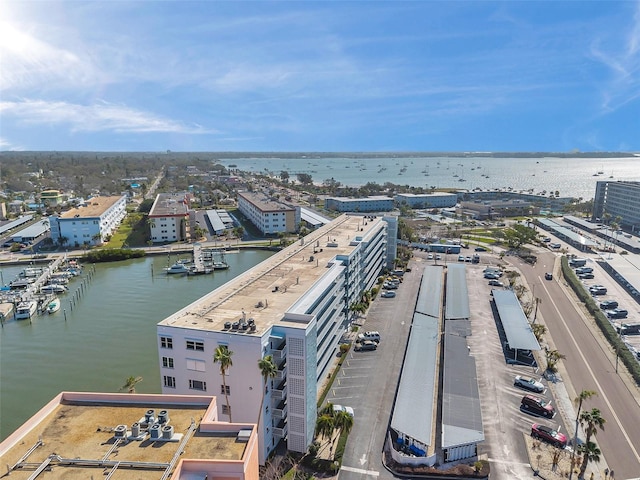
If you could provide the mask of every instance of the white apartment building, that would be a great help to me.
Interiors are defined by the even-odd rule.
[[[148,216],[149,220],[151,239],[152,243],[161,243],[181,241],[186,240],[188,236],[189,206],[189,194],[183,193],[159,193],[156,198]]]
[[[57,243],[61,243],[61,239],[66,239],[65,244],[76,247],[84,245],[99,245],[118,228],[122,220],[126,215],[126,196],[110,196],[108,197],[95,197],[88,199],[84,205],[70,210],[58,215],[53,215],[49,217],[52,240]]]
[[[363,292],[373,287],[381,271],[397,253],[387,249],[387,219],[394,229],[396,218],[343,215],[159,323],[157,327],[159,359],[163,393],[217,395],[220,419],[236,422],[257,422],[263,394],[264,400],[258,432],[261,464],[282,439],[289,450],[303,453],[314,438],[317,395],[336,358],[343,333],[349,328],[351,317],[349,306],[358,301]],[[227,372],[223,384],[219,365],[212,361],[217,346],[226,346],[232,353],[232,365]],[[257,362],[267,355],[272,355],[278,369],[277,376],[264,384]]]
[[[281,232],[295,232],[301,220],[300,209],[271,198],[262,193],[246,192],[240,192],[238,195],[238,209],[264,234],[275,234]]]
[[[454,193],[440,192],[433,192],[435,193],[423,194],[412,194],[408,193],[398,194],[393,198],[398,204],[405,204],[412,208],[447,208],[454,207],[457,203],[458,196]]]
[[[382,195],[360,198],[338,197],[329,197],[325,199],[325,209],[340,212],[356,212],[360,213],[365,212],[386,212],[394,210],[394,200],[390,197]]]

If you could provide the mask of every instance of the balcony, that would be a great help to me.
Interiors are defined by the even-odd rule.
[[[277,364],[286,358],[287,350],[286,345],[287,344],[283,342],[278,348],[274,348],[271,353],[275,362]]]
[[[286,437],[286,436],[288,432],[288,426],[286,420],[281,420],[273,430],[273,433],[275,437],[282,438]]]
[[[278,405],[273,408],[272,413],[272,418],[277,420],[281,420],[286,418],[288,413],[287,401],[283,400],[278,403]]]
[[[273,389],[271,393],[272,399],[279,400],[283,400],[286,398],[287,392],[287,385],[286,381],[282,381],[278,386]]]
[[[278,370],[274,378],[274,382],[279,382],[283,381],[286,377],[286,362],[281,365],[280,367],[279,365]]]

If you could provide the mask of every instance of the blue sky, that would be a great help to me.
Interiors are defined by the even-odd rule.
[[[573,151],[640,151],[640,1],[425,1],[289,2],[149,1],[34,2],[0,0],[0,150],[203,151]]]

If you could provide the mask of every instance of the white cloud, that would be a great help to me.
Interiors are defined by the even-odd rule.
[[[194,124],[188,125],[122,105],[118,105],[105,102],[88,105],[82,105],[59,101],[52,102],[41,100],[34,100],[26,99],[19,102],[0,102],[0,114],[17,118],[19,122],[30,125],[45,124],[67,124],[72,132],[86,131],[91,132],[102,131],[142,133],[159,132],[164,132],[188,134],[210,134],[219,132]]]
[[[21,146],[14,145],[6,139],[1,137],[0,138],[0,150],[5,151],[21,151],[25,150],[25,148]]]

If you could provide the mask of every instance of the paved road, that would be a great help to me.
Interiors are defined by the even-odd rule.
[[[585,405],[586,409],[599,408],[607,422],[604,431],[597,432],[597,440],[609,467],[615,471],[616,479],[628,479],[640,477],[640,407],[634,396],[638,397],[638,389],[627,386],[615,371],[615,361],[596,328],[589,320],[584,318],[580,309],[575,303],[567,300],[567,293],[558,282],[562,274],[556,274],[553,281],[544,281],[544,273],[551,270],[556,256],[551,252],[539,254],[536,266],[532,267],[514,258],[506,258],[518,267],[535,293],[542,301],[539,307],[539,314],[544,320],[557,350],[567,356],[563,363],[570,380],[569,390],[573,395],[582,390],[593,390],[598,392],[597,396],[589,400]]]

